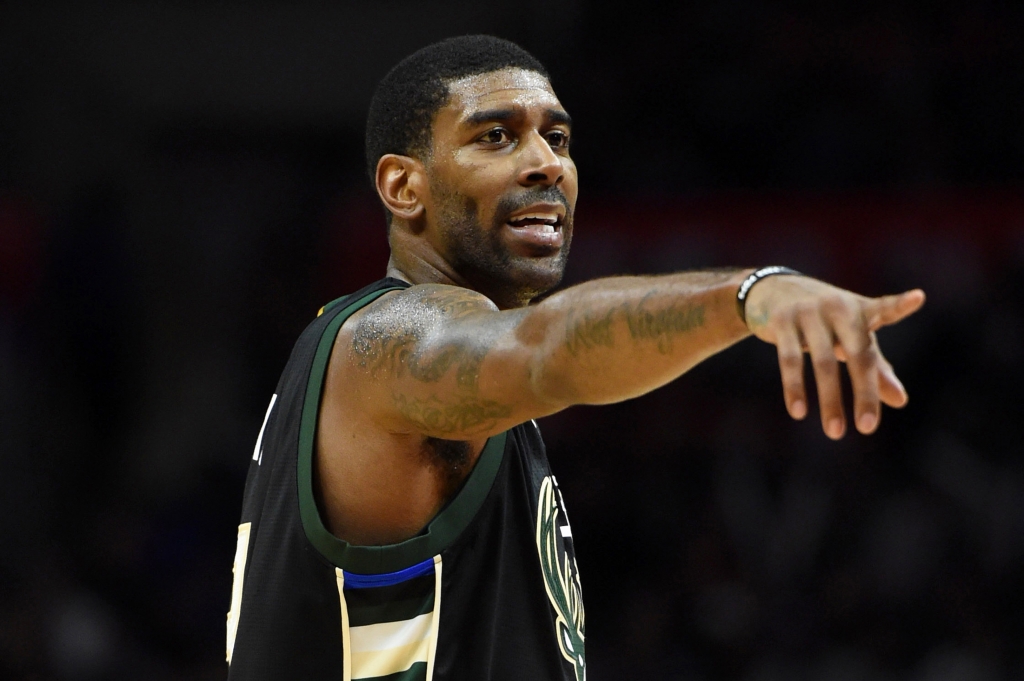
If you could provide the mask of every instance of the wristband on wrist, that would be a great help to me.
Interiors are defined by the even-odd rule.
[[[761,280],[768,277],[781,274],[803,276],[800,272],[784,266],[766,266],[758,269],[746,277],[741,284],[737,292],[736,297],[738,312],[741,319],[746,326],[745,304],[748,294],[754,285]]]

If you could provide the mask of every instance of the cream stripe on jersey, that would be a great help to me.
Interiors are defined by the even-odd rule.
[[[350,648],[350,632],[348,610],[344,593],[344,574],[342,569],[336,568],[337,587],[339,592],[342,621],[342,649],[345,651],[343,663],[343,681],[352,681],[352,668],[351,659],[347,652]]]
[[[351,650],[356,653],[385,650],[420,642],[429,637],[431,633],[431,626],[433,622],[433,613],[429,613],[404,621],[381,623],[354,627],[350,627],[350,634]],[[425,657],[420,661],[427,661]]]
[[[226,646],[226,659],[230,666],[238,627],[242,597],[244,577],[251,526],[251,522],[239,524],[233,571],[232,591],[229,611],[227,617]]]
[[[442,583],[442,560],[440,555],[434,556],[435,572],[435,602],[433,614],[434,619],[432,625],[429,646],[426,676],[426,681],[432,681],[436,652],[440,621],[441,607]]]
[[[429,638],[406,645],[399,646],[385,650],[377,650],[365,652],[350,652],[352,663],[353,679],[375,678],[406,671],[416,663],[427,661],[429,646]]]

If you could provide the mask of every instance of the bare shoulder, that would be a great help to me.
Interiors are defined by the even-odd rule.
[[[352,316],[341,329],[335,347],[335,352],[343,351],[351,364],[375,374],[396,366],[392,365],[405,359],[414,346],[432,333],[450,322],[478,314],[498,311],[494,303],[481,294],[466,288],[436,284],[423,284],[383,296]]]
[[[415,327],[425,327],[479,313],[497,311],[495,304],[480,293],[461,287],[439,284],[421,284],[381,297],[362,310],[356,328],[362,333],[378,332],[393,333],[404,326]]]

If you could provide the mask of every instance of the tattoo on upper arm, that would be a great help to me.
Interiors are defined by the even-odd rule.
[[[353,332],[352,352],[358,364],[373,376],[388,375],[397,378],[408,376],[421,383],[436,383],[455,369],[456,392],[440,397],[435,393],[427,400],[394,391],[393,396],[395,407],[411,421],[429,431],[441,434],[478,431],[494,426],[497,419],[511,415],[512,406],[478,397],[480,368],[490,349],[489,339],[479,336],[469,339],[457,339],[434,348],[423,348],[423,341],[441,325],[490,309],[478,296],[466,292],[429,290],[405,294],[383,301],[379,308],[369,310]]]
[[[482,399],[467,395],[458,395],[450,399],[441,399],[435,394],[424,400],[395,392],[394,398],[397,409],[411,421],[432,432],[443,433],[471,433],[493,428],[499,419],[511,416],[512,406],[492,400]]]
[[[431,351],[418,346],[438,324],[462,318],[485,309],[478,299],[464,293],[427,291],[418,295],[408,295],[385,301],[381,308],[369,311],[353,333],[352,350],[360,366],[370,371],[375,376],[387,371],[399,378],[407,373],[418,381],[429,383],[440,381],[452,367],[456,368],[458,386],[465,388],[474,388],[478,379],[480,365],[487,352],[486,345],[481,343],[454,342]]]
[[[571,311],[567,317],[565,348],[574,356],[578,356],[581,352],[601,346],[611,348],[615,343],[615,322],[620,314],[631,338],[635,340],[652,340],[656,342],[658,351],[663,354],[672,352],[674,338],[704,325],[705,321],[705,305],[678,305],[672,304],[652,310],[649,305],[651,298],[660,294],[655,290],[636,303],[624,303],[601,314]]]

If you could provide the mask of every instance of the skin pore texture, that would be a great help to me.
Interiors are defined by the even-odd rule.
[[[324,521],[333,534],[354,544],[382,546],[417,535],[457,491],[476,462],[487,438],[526,420],[551,414],[574,404],[606,404],[639,396],[671,381],[701,361],[751,334],[777,346],[786,407],[794,419],[808,414],[802,355],[811,353],[824,431],[835,440],[846,428],[840,390],[839,361],[847,362],[853,386],[857,430],[868,434],[878,427],[880,405],[903,406],[907,394],[877,347],[874,331],[908,316],[924,302],[921,291],[870,299],[807,277],[777,276],[758,281],[747,296],[747,328],[736,311],[735,293],[749,270],[690,272],[670,275],[598,279],[560,291],[533,305],[531,301],[560,283],[571,241],[577,192],[576,168],[569,154],[571,122],[544,76],[521,69],[507,69],[450,81],[448,100],[433,119],[430,153],[421,158],[387,154],[377,164],[377,192],[392,216],[388,274],[415,286],[386,294],[349,318],[339,331],[328,369],[318,426],[315,484]]]

